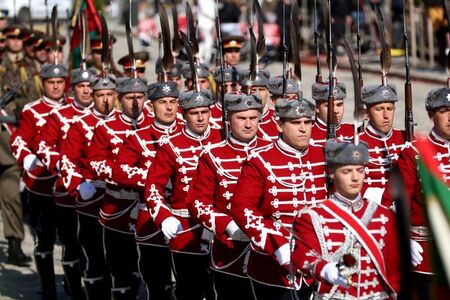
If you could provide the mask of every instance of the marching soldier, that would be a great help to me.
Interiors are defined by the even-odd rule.
[[[97,299],[109,299],[111,293],[109,275],[104,257],[103,236],[102,225],[98,222],[100,206],[105,192],[105,182],[101,180],[96,180],[88,168],[89,162],[88,158],[89,148],[97,123],[119,117],[119,112],[113,108],[116,97],[116,79],[114,75],[108,73],[105,78],[95,77],[91,73],[88,77],[90,81],[90,86],[93,92],[93,106],[90,113],[83,115],[70,126],[67,136],[61,143],[61,174],[64,185],[70,195],[76,195],[75,204],[78,215],[78,239],[83,255],[81,259],[84,285],[88,300]],[[83,72],[79,72],[72,80],[76,81],[83,80]]]
[[[235,66],[239,64],[240,62],[241,57],[240,50],[241,50],[244,39],[242,36],[232,35],[227,36],[223,37],[222,41],[224,53],[224,59],[226,64],[230,66]]]
[[[20,117],[17,129],[11,139],[11,148],[18,163],[24,170],[22,177],[28,192],[30,211],[30,222],[36,232],[36,240],[34,254],[36,266],[41,282],[42,295],[43,299],[56,299],[55,276],[53,262],[53,249],[56,236],[56,210],[53,195],[53,188],[57,175],[48,171],[44,164],[38,158],[36,153],[39,148],[36,138],[47,122],[51,111],[67,103],[64,96],[65,80],[67,73],[65,66],[58,64],[47,64],[42,67],[40,75],[43,82],[44,94],[41,98],[25,106]]]
[[[61,107],[54,108],[48,118],[47,123],[43,126],[35,140],[38,146],[36,153],[40,161],[48,170],[52,174],[59,175],[61,169],[66,167],[67,161],[62,159],[61,150],[60,146],[63,140],[67,138],[67,134],[72,124],[82,116],[88,114],[92,105],[92,92],[89,81],[92,72],[80,69],[76,69],[71,72],[71,83],[74,96],[73,101]],[[60,241],[63,246],[62,259],[62,264],[68,289],[72,299],[79,299],[84,294],[81,285],[80,262],[80,248],[77,239],[78,222],[75,207],[75,194],[70,194],[64,184],[64,176],[58,176],[53,190],[54,198],[56,205],[56,223],[58,236]]]
[[[149,53],[146,51],[142,51],[134,53],[136,68],[137,73],[139,77],[144,78],[145,76],[145,71],[146,69],[145,64],[149,59]],[[125,77],[132,77],[132,70],[133,62],[129,54],[120,58],[117,63],[123,67],[123,73]]]
[[[171,258],[167,240],[151,218],[144,200],[144,188],[148,170],[154,161],[157,150],[170,137],[179,133],[182,127],[177,121],[178,101],[179,93],[175,82],[168,81],[149,84],[149,97],[154,115],[153,123],[149,126],[136,131],[125,140],[124,144],[120,149],[113,168],[113,179],[121,186],[139,191],[139,212],[136,223],[136,241],[139,251],[139,271],[146,286],[148,299],[171,299],[172,284],[171,273]]]
[[[30,98],[28,94],[28,90],[25,85],[33,73],[32,65],[28,63],[24,60],[25,56],[23,48],[23,41],[22,39],[25,34],[25,29],[19,25],[13,24],[4,29],[3,33],[6,37],[6,50],[3,55],[0,76],[0,82],[1,94],[3,94],[17,85],[21,85],[21,89],[18,89],[20,101],[16,101],[20,112],[23,107],[26,103],[38,99],[36,98]]]
[[[404,181],[410,216],[411,228],[410,226],[411,249],[411,253],[414,275],[414,281],[420,299],[431,299],[431,288],[433,271],[432,266],[431,247],[430,243],[432,238],[429,228],[424,209],[424,198],[417,172],[418,172],[418,167],[415,160],[419,157],[415,141],[412,145],[407,147],[400,155],[397,166],[400,173]],[[450,126],[449,128],[450,103],[447,98],[450,93],[450,89],[446,87],[430,91],[427,97],[425,105],[428,114],[434,125],[427,137],[430,145],[429,152],[439,163],[443,182],[450,182],[449,170],[450,162]]]
[[[365,175],[364,166],[369,160],[369,156],[367,144],[363,142],[356,144],[347,141],[333,140],[327,140],[325,147],[325,153],[330,175],[334,182],[334,191],[329,199],[315,206],[301,210],[295,219],[293,227],[295,242],[295,247],[292,257],[292,262],[304,275],[306,282],[310,285],[316,282],[317,289],[314,293],[315,299],[394,299],[400,288],[400,262],[395,215],[392,211],[362,197],[361,192]]]
[[[283,98],[283,80],[282,76],[278,76],[274,77],[269,78],[268,86],[271,96],[270,98],[271,102],[271,107],[275,107],[274,106],[277,100]],[[290,99],[294,99],[298,98],[300,91],[300,86],[298,81],[291,78],[286,78],[286,98]]]
[[[208,79],[210,75],[210,72],[207,66],[204,64],[198,63],[200,64],[195,64],[197,74],[198,82],[199,85],[202,90],[205,90],[210,88]],[[188,90],[192,90],[193,88],[192,75],[189,64],[185,64],[182,68],[182,74],[185,79],[185,89]]]
[[[113,165],[120,147],[126,138],[131,135],[133,131],[150,125],[150,119],[142,111],[148,90],[146,80],[142,78],[120,78],[117,83],[117,90],[122,108],[122,112],[117,117],[103,121],[97,123],[87,157],[89,171],[94,174],[94,179],[106,181],[106,191],[100,209],[100,222],[103,226],[104,255],[112,278],[112,294],[114,299],[129,299],[136,297],[140,281],[137,262],[138,257],[134,235],[135,231],[135,222],[137,218],[139,207],[138,196],[136,190],[122,187],[115,182],[112,176]]]
[[[274,141],[278,139],[278,134],[277,123],[274,114],[274,110],[270,108],[269,101],[270,95],[269,91],[268,86],[270,75],[269,71],[265,70],[261,70],[257,72],[255,77],[252,81],[249,71],[245,71],[240,74],[241,86],[241,90],[245,93],[250,93],[249,89],[251,89],[251,93],[259,93],[261,97],[262,101],[262,115],[261,120],[259,126],[258,136],[266,140],[270,141]]]
[[[151,216],[157,227],[160,228],[165,237],[169,242],[176,282],[174,294],[177,299],[187,299],[191,300],[207,298],[212,299],[212,288],[210,275],[208,271],[209,263],[209,240],[211,233],[196,223],[189,213],[188,209],[187,196],[198,162],[198,157],[203,150],[211,147],[221,139],[219,130],[212,129],[209,124],[211,99],[207,92],[195,90],[181,93],[179,100],[179,104],[182,109],[186,125],[179,133],[172,136],[159,148],[153,163],[148,172],[145,188],[145,200]],[[170,179],[172,186],[172,194],[170,198],[170,204],[164,199],[164,190]]]
[[[236,224],[230,215],[230,201],[240,173],[241,166],[247,156],[272,144],[256,136],[258,129],[258,123],[261,110],[261,97],[257,94],[248,95],[240,93],[225,94],[225,102],[231,135],[228,139],[215,147],[206,150],[199,159],[199,163],[188,198],[190,205],[189,209],[194,219],[215,234],[211,250],[211,267],[213,271],[214,289],[217,295],[216,299],[253,299],[253,294],[247,273],[246,259],[249,248],[249,240]]]
[[[311,135],[311,143],[317,145],[324,146],[326,141],[327,131],[328,107],[328,98],[330,93],[329,82],[317,82],[312,84],[312,97],[316,103],[316,116]],[[349,123],[341,122],[344,114],[344,100],[346,97],[346,89],[345,84],[338,82],[333,88],[333,93],[334,101],[333,105],[334,111],[333,115],[334,117],[333,123],[334,122],[336,130],[336,137],[340,139],[348,139],[353,137],[354,133],[354,126]]]
[[[101,36],[95,36],[90,39],[91,59],[92,66],[96,69],[96,75],[97,75],[101,74],[102,70],[102,60],[101,55],[103,46],[102,44],[102,40]],[[125,76],[122,73],[115,69],[114,63],[111,60],[111,69],[110,71],[117,77],[121,77]],[[112,46],[117,40],[114,36],[110,36],[108,48],[110,52],[112,48]]]
[[[217,95],[215,103],[211,107],[211,112],[210,123],[214,126],[218,128],[222,128],[222,117],[223,113],[222,102],[220,98],[222,85],[221,70],[221,66],[217,66],[214,72],[214,78],[216,85],[216,93]],[[239,77],[240,70],[236,67],[235,66],[224,68],[223,72],[224,80],[223,84],[225,88],[224,94],[235,92],[240,90]]]
[[[369,199],[380,203],[382,195],[385,189],[393,167],[395,167],[401,151],[405,149],[403,131],[393,128],[395,105],[398,99],[395,88],[391,85],[376,85],[362,88],[362,101],[366,108],[366,113],[368,117],[368,124],[360,135],[360,140],[366,142],[369,148],[369,161],[365,167],[366,176],[364,180],[365,183],[362,192],[365,197]]]
[[[295,216],[302,208],[316,204],[325,200],[327,195],[325,162],[322,147],[309,145],[314,107],[312,103],[305,99],[296,100],[280,99],[275,106],[278,119],[278,125],[281,136],[275,143],[268,148],[251,155],[243,165],[239,179],[231,201],[231,215],[238,226],[251,240],[251,247],[248,263],[248,272],[256,299],[287,299],[293,288],[300,289],[301,277],[292,278],[289,271],[290,255],[290,230]],[[303,291],[299,290],[298,294],[302,295]]]

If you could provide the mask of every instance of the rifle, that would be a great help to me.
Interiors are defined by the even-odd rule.
[[[332,41],[331,11],[330,0],[323,0],[324,8],[324,22],[327,26],[327,51],[328,53],[327,58],[327,62],[329,70],[329,76],[328,80],[329,88],[329,92],[327,110],[327,139],[334,139],[336,136],[336,125],[334,121],[334,97],[333,92],[335,84],[335,70],[337,66],[337,60],[334,51]]]
[[[317,72],[315,81],[318,83],[322,82],[321,66],[320,53],[320,47],[319,42],[320,34],[318,30],[317,17],[317,0],[314,0],[314,10],[313,14],[314,32],[314,42],[316,50],[316,68]]]
[[[227,140],[228,136],[228,128],[224,96],[225,98],[225,86],[224,79],[225,81],[224,70],[224,58],[222,36],[220,25],[219,11],[218,6],[218,0],[216,0],[216,22],[217,42],[218,56],[220,69],[221,85],[220,98],[222,109],[222,137]]]
[[[20,82],[13,86],[13,87],[0,97],[0,109],[2,109],[6,107],[10,102],[14,101],[15,97],[19,95],[19,90],[23,87],[24,83],[25,82]]]
[[[406,74],[405,91],[405,139],[407,142],[411,142],[413,138],[414,132],[413,108],[412,107],[412,90],[410,76],[409,55],[408,50],[409,52],[409,44],[406,23],[406,6],[407,0],[405,0],[403,7],[403,27],[404,31],[403,36],[405,52],[405,70]]]

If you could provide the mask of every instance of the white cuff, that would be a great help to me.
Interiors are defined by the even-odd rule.
[[[290,251],[289,243],[287,243],[283,245],[274,252],[275,256],[280,265],[285,265],[289,263],[291,254]]]

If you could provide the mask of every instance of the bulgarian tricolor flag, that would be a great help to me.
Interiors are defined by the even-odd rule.
[[[97,11],[101,8],[94,5],[94,0],[75,0],[75,6],[73,15],[71,20],[72,34],[70,44],[71,49],[70,54],[70,58],[71,68],[79,68],[81,61],[81,34],[80,36],[81,28],[79,18],[85,13],[87,21],[89,36],[99,35],[101,31],[100,19]]]
[[[422,187],[425,199],[425,206],[435,248],[435,257],[437,272],[441,282],[445,280],[448,286],[450,286],[450,190],[449,192],[450,185],[443,180],[443,174],[440,170],[438,161],[434,157],[435,155],[432,150],[434,146],[428,138],[419,138],[417,141],[417,149],[419,150],[420,158],[417,162],[419,167],[419,176],[422,183]]]

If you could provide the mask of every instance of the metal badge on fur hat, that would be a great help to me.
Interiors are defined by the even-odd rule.
[[[242,70],[239,75],[241,83],[240,81],[241,86],[247,87],[250,86],[262,86],[267,87],[268,85],[269,80],[270,76],[270,72],[267,70],[261,70],[257,72],[255,77],[254,80],[251,80],[250,75],[250,71],[248,70]]]
[[[115,90],[116,88],[116,77],[112,74],[107,74],[105,78],[104,78],[100,76],[92,76],[90,82],[91,88],[93,91],[100,90]]]
[[[234,82],[238,83],[239,81],[239,69],[234,66],[224,68],[224,82]],[[219,65],[214,71],[214,78],[216,82],[216,83],[220,84],[222,83],[221,72],[221,68]]]
[[[280,75],[276,77],[272,77],[269,79],[268,86],[269,90],[273,96],[282,96],[283,94],[283,79]],[[300,87],[297,81],[292,79],[286,79],[286,94],[298,94],[300,91]]]
[[[73,85],[83,82],[90,82],[90,79],[95,73],[90,69],[85,70],[78,68],[71,71],[71,79],[70,83]]]
[[[196,64],[196,66],[195,66],[198,77],[199,78],[207,78],[210,74],[208,67],[204,64]],[[192,75],[189,64],[185,64],[184,66],[183,64],[182,71],[183,77],[186,79],[192,79]]]
[[[396,89],[393,85],[388,84],[386,85],[376,85],[364,87],[362,89],[362,98],[363,104],[369,105],[374,104],[385,102],[394,102],[398,101]]]
[[[365,142],[361,142],[356,145],[353,142],[334,139],[335,140],[327,140],[325,146],[325,155],[327,162],[331,164],[352,165],[362,165],[366,164],[369,160],[368,146]]]
[[[157,82],[153,83],[148,86],[148,99],[153,100],[162,99],[160,98],[169,97],[178,98],[179,94],[176,83],[171,81],[167,81],[169,82]]]
[[[242,93],[227,93],[224,98],[225,102],[225,108],[228,112],[243,111],[252,109],[256,109],[261,110],[262,108],[262,100],[260,94],[253,94],[249,95]]]
[[[313,104],[308,100],[303,98],[299,100],[300,99],[286,99],[282,98],[277,100],[275,105],[276,115],[279,118],[285,118],[294,119],[306,117],[309,118],[313,118],[315,114],[315,108]]]
[[[42,79],[53,78],[65,78],[68,76],[67,67],[62,64],[45,64],[41,66],[40,76]]]
[[[429,111],[442,107],[449,107],[450,105],[450,88],[446,87],[435,89],[434,89],[429,92],[426,99],[425,106],[426,110]]]
[[[211,93],[207,90],[203,90],[199,92],[195,91],[187,91],[180,93],[179,98],[179,106],[184,110],[201,107],[209,106],[213,104],[213,102],[211,99]]]
[[[316,101],[327,101],[329,96],[329,83],[327,82],[321,82],[319,83],[313,83],[312,88],[312,98]],[[333,88],[333,95],[335,100],[342,100],[346,98],[346,88],[344,83],[342,83],[338,82]]]
[[[117,91],[119,94],[132,93],[143,93],[147,94],[148,90],[147,81],[145,78],[137,78],[121,77],[123,78],[118,78],[117,83]]]

